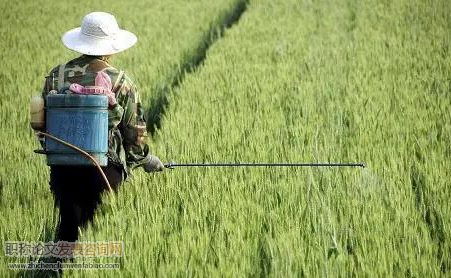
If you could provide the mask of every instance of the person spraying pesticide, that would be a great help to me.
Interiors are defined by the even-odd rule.
[[[57,239],[61,241],[75,242],[78,238],[78,229],[84,227],[92,220],[97,207],[101,201],[101,194],[105,189],[116,190],[121,183],[130,176],[134,168],[141,167],[147,172],[161,171],[166,168],[191,167],[359,167],[365,167],[364,163],[177,163],[163,164],[157,156],[152,155],[146,142],[147,133],[143,110],[137,89],[130,77],[110,64],[111,56],[132,47],[138,39],[130,32],[120,29],[114,16],[103,12],[94,12],[85,16],[80,27],[69,31],[63,35],[62,40],[65,46],[82,54],[81,56],[52,69],[46,79],[42,96],[33,98],[30,107],[32,128],[36,130],[43,147],[42,151],[35,152],[47,154],[47,163],[50,167],[50,188],[54,195],[55,205],[59,207],[60,217]]]
[[[136,86],[128,75],[112,66],[110,62],[113,55],[129,48],[137,42],[137,38],[133,33],[119,28],[116,18],[112,15],[104,12],[92,12],[85,16],[80,27],[66,32],[62,37],[62,42],[67,48],[83,54],[64,64],[60,64],[51,70],[45,81],[42,97],[33,97],[30,107],[32,128],[36,130],[43,149],[39,152],[47,154],[47,163],[50,167],[50,187],[60,214],[57,235],[57,240],[72,242],[78,240],[79,228],[83,228],[91,221],[98,206],[101,202],[101,193],[106,189],[115,190],[131,175],[134,168],[141,167],[147,172],[163,171],[164,166],[158,157],[151,154],[146,140],[147,134],[143,108]]]

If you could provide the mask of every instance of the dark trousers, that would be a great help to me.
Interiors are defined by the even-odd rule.
[[[79,239],[78,228],[85,228],[87,224],[93,220],[94,214],[98,206],[101,202],[101,195],[103,191],[108,190],[107,186],[99,171],[96,167],[86,166],[50,166],[50,187],[53,193],[55,201],[55,206],[58,206],[60,214],[57,235],[57,240],[73,242]],[[113,190],[117,190],[123,179],[122,169],[114,165],[110,165],[102,168]]]

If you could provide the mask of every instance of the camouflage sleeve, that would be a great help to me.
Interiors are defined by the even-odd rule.
[[[144,111],[141,105],[140,95],[139,94],[136,87],[128,76],[124,74],[123,81],[118,89],[117,96],[118,103],[123,109],[123,115],[122,120],[119,126],[123,137],[123,144],[126,155],[126,162],[128,167],[133,168],[140,166],[149,162],[151,158],[151,155],[148,144],[146,142],[147,134],[145,117],[144,116]]]
[[[121,122],[122,117],[124,113],[124,110],[122,106],[118,104],[115,104],[115,105],[109,108],[108,111],[108,129],[110,130],[115,127],[118,126]]]

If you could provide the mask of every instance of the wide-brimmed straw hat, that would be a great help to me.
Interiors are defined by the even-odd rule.
[[[65,46],[70,49],[78,52],[84,54],[96,56],[101,56],[114,54],[125,50],[131,47],[137,42],[137,38],[133,33],[119,28],[118,24],[114,16],[108,13],[102,12],[92,12],[85,16],[80,27],[71,30],[65,33],[62,37],[62,41]]]

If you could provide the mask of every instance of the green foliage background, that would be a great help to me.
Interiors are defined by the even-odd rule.
[[[105,204],[98,213],[94,224],[83,233],[81,241],[124,240],[126,256],[121,259],[103,258],[95,261],[121,263],[121,271],[66,271],[69,276],[164,276],[235,276],[376,277],[448,277],[451,271],[450,145],[450,61],[451,2],[443,0],[431,1],[318,0],[250,1],[239,21],[220,36],[219,27],[231,17],[241,1],[153,1],[133,0],[126,3],[105,1],[59,2],[39,1],[22,1],[19,5],[0,4],[5,14],[0,20],[2,70],[0,74],[1,155],[0,182],[0,247],[4,250],[4,241],[47,241],[52,239],[56,216],[48,186],[48,172],[44,159],[31,152],[38,146],[28,126],[28,99],[40,90],[45,73],[56,64],[76,56],[61,46],[60,35],[79,24],[84,14],[94,10],[109,11],[116,15],[121,26],[138,34],[139,44],[115,58],[115,64],[129,72],[139,86],[147,110],[155,109],[163,97],[169,103],[162,116],[161,127],[149,141],[155,154],[167,162],[366,162],[367,169],[297,168],[178,168],[149,176],[137,170],[132,182],[126,183],[116,197],[105,196]],[[38,276],[43,273],[9,271],[6,263],[30,260],[3,257],[0,261],[0,276]],[[204,61],[193,71],[185,72],[194,66],[213,39],[217,39],[208,50]]]

